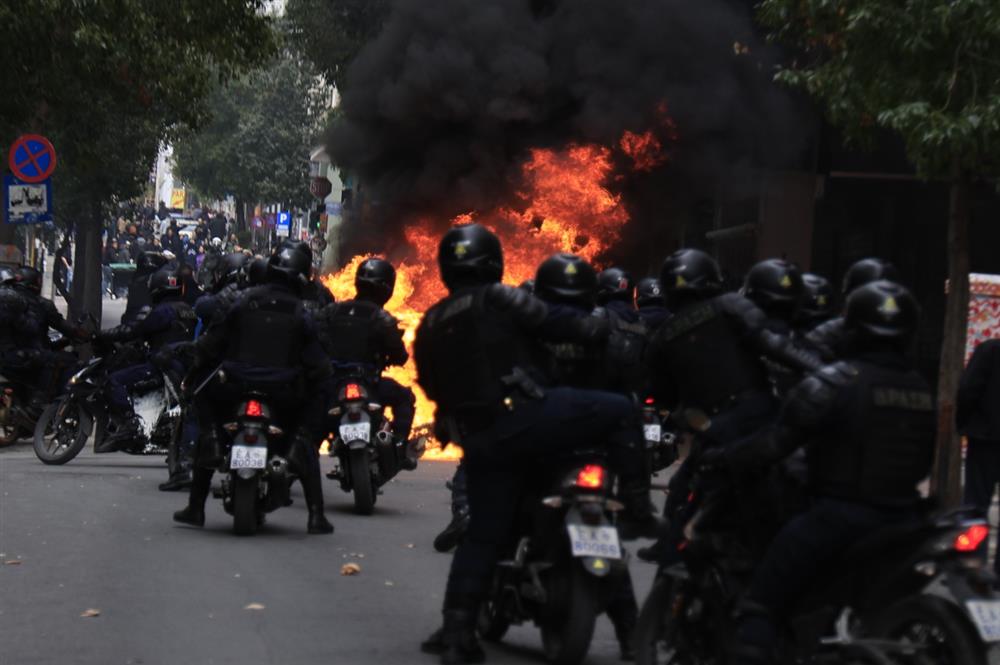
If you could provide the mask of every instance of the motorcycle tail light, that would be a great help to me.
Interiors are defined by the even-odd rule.
[[[263,408],[261,403],[256,400],[249,400],[246,405],[245,414],[248,417],[263,417]]]
[[[959,552],[975,552],[989,535],[989,527],[984,524],[974,524],[961,533],[955,538],[954,545],[954,549]]]
[[[653,405],[654,403],[654,398],[652,397],[647,397],[643,402],[647,405]]]
[[[604,486],[605,469],[598,465],[586,465],[577,473],[576,484],[579,487],[589,489],[599,489]]]
[[[363,395],[360,385],[355,383],[348,383],[345,388],[345,399],[350,400],[357,400],[362,399]]]

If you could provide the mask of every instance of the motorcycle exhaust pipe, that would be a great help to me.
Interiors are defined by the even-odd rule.
[[[269,473],[276,478],[287,478],[289,474],[289,463],[285,458],[276,456],[269,461]]]
[[[384,430],[379,430],[376,434],[375,438],[377,443],[384,446],[387,445],[391,445],[393,442],[393,437],[392,433]]]

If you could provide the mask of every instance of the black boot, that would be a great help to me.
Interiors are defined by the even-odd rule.
[[[464,537],[469,525],[470,518],[467,507],[458,507],[454,510],[452,520],[441,533],[436,536],[433,542],[433,546],[436,551],[444,553],[448,552],[455,548]]]
[[[167,481],[158,486],[158,490],[168,492],[179,491],[190,488],[192,484],[192,476],[190,471],[184,470],[180,470],[175,473],[171,474]]]
[[[205,504],[211,488],[211,480],[214,473],[211,469],[197,468],[193,470],[188,506],[182,510],[174,513],[173,519],[178,522],[200,527],[204,525],[205,519]]]
[[[139,421],[133,414],[117,414],[111,413],[107,434],[106,434],[100,445],[96,446],[94,452],[100,454],[115,452],[126,448],[133,440],[139,431]]]
[[[327,519],[324,512],[324,501],[321,481],[318,470],[318,466],[314,468],[311,466],[305,470],[300,480],[302,485],[308,511],[307,533],[312,534],[330,534],[334,533],[334,527]]]
[[[669,549],[666,539],[660,538],[652,545],[648,547],[639,548],[636,553],[638,558],[643,561],[649,563],[658,563],[667,556]]]
[[[401,469],[411,471],[417,468],[419,458],[423,455],[426,445],[426,438],[421,436],[413,440],[405,441],[401,447],[401,453],[399,462]]]
[[[475,632],[475,613],[467,610],[459,610],[453,609],[444,611],[443,615],[444,619],[443,627],[434,633],[421,644],[421,650],[425,653],[440,655],[440,662],[444,665],[461,665],[485,662],[485,654],[480,645]]]

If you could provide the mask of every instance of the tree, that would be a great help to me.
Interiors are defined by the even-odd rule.
[[[286,14],[294,40],[300,44],[305,54],[318,68],[328,81],[341,89],[347,67],[361,49],[379,33],[390,9],[390,0],[289,0],[286,6]]]
[[[964,359],[969,281],[968,231],[970,182],[973,178],[996,177],[1000,150],[1000,5],[994,0],[854,0],[848,3],[825,0],[762,0],[758,15],[773,37],[796,50],[799,56],[777,74],[779,80],[808,91],[825,108],[830,120],[854,140],[866,140],[875,129],[897,132],[920,176],[947,179],[952,184],[948,228],[949,287],[940,365],[938,438],[933,487],[949,504],[958,502],[961,482],[961,450],[954,428],[955,397]]]
[[[35,0],[30,3],[0,3],[0,54],[11,75],[0,78],[0,140],[7,146],[18,133],[32,131],[48,135],[56,147],[60,163],[54,178],[56,208],[62,221],[74,223],[77,238],[74,313],[88,312],[100,317],[100,233],[105,214],[115,201],[139,194],[161,144],[183,128],[199,126],[206,118],[201,101],[218,81],[226,81],[267,59],[275,48],[269,19],[262,14],[264,0],[179,0],[169,3],[123,0],[112,3],[95,0]]]
[[[235,196],[241,215],[244,203],[277,202],[304,207],[310,200],[308,188],[308,155],[323,117],[324,103],[328,99],[315,68],[295,51],[284,49],[266,68],[237,79],[227,86],[218,86],[207,99],[207,107],[213,119],[198,131],[185,133],[174,143],[174,159],[178,176],[203,194],[212,197]]]

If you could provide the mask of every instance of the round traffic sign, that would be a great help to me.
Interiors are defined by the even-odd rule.
[[[38,134],[27,134],[18,138],[11,147],[8,157],[8,162],[11,173],[20,180],[27,183],[38,183],[43,181],[51,175],[55,169],[57,160],[54,148],[49,140]]]

